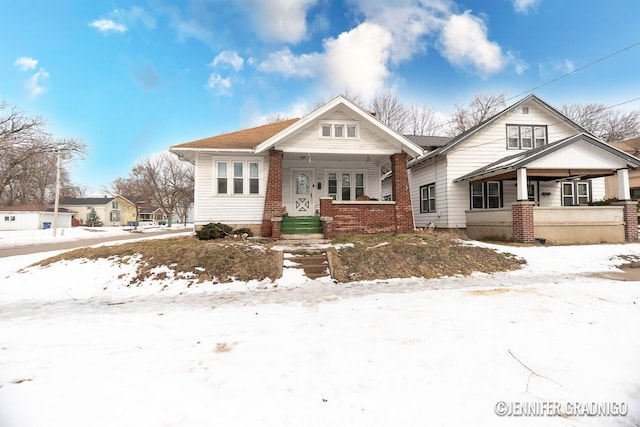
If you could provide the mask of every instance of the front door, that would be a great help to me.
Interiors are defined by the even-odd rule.
[[[292,170],[292,199],[293,203],[292,210],[290,213],[291,216],[312,216],[314,213],[314,207],[312,197],[312,171],[306,170]]]

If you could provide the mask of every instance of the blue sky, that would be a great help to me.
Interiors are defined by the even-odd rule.
[[[327,100],[346,91],[357,93],[365,100],[381,90],[391,90],[403,103],[429,107],[445,115],[451,114],[456,103],[465,104],[477,93],[505,93],[508,99],[573,71],[581,70],[534,91],[557,108],[566,103],[600,102],[610,106],[640,97],[640,45],[590,65],[596,61],[640,42],[640,2],[636,0],[595,1],[591,0],[345,0],[184,0],[93,1],[79,0],[0,0],[0,99],[30,114],[45,117],[54,136],[82,139],[89,147],[89,155],[71,169],[73,182],[96,191],[127,175],[135,163],[172,145],[264,123],[273,113],[295,118],[308,112],[319,99]],[[640,109],[640,100],[623,105],[622,109]]]

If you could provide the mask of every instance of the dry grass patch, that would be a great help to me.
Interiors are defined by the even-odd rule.
[[[85,259],[90,260],[107,259],[120,263],[135,263],[136,271],[133,277],[126,276],[130,281],[128,286],[136,286],[148,280],[161,280],[175,278],[188,280],[190,284],[205,282],[223,283],[235,280],[244,282],[252,280],[277,279],[282,276],[282,252],[272,250],[273,241],[264,239],[252,239],[245,241],[233,239],[201,240],[194,237],[149,240],[94,248],[82,248],[42,261],[36,265],[45,266],[63,260]],[[415,277],[433,278],[456,275],[468,275],[474,272],[493,272],[519,269],[523,261],[512,255],[498,253],[490,249],[466,245],[461,240],[465,234],[453,232],[438,231],[421,234],[403,235],[360,235],[342,236],[333,242],[341,249],[329,248],[333,276],[338,282]]]
[[[464,244],[460,239],[465,237],[461,232],[437,231],[423,234],[399,235],[395,236],[383,235],[356,235],[339,237],[334,243],[353,243],[334,252],[334,276],[339,282],[414,277],[435,278],[443,276],[468,275],[474,272],[483,272],[488,273],[518,269],[525,262],[510,254],[498,253],[494,250]]]
[[[159,273],[152,271],[159,267],[166,267],[173,272],[173,276],[189,279],[196,283],[207,281],[222,283],[237,280],[241,281],[275,279],[281,276],[281,264],[278,252],[270,250],[270,244],[262,241],[242,241],[227,239],[201,241],[194,237],[179,237],[181,238],[158,239],[94,248],[77,249],[43,261],[35,265],[45,266],[63,260],[83,259],[94,260],[102,258],[128,264],[134,257],[137,261],[137,272],[131,281],[131,285],[136,285],[149,278],[160,279],[166,278],[167,273]]]

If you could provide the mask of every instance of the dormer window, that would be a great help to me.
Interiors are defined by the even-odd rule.
[[[342,121],[340,122],[322,122],[320,125],[320,138],[346,139],[354,139],[358,138],[358,124],[351,122]]]
[[[507,125],[506,129],[507,139],[507,149],[521,149],[526,150],[540,147],[548,143],[546,126],[542,125]]]

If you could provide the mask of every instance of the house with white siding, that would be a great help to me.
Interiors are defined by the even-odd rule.
[[[439,147],[435,147],[407,163],[414,218],[417,227],[462,228],[473,238],[520,241],[525,242],[546,241],[557,243],[617,242],[637,239],[637,220],[636,203],[630,200],[628,171],[640,167],[640,160],[601,141],[535,95],[530,95]],[[617,197],[620,202],[615,206],[588,206],[605,197],[604,177],[612,175],[619,184]]]
[[[343,96],[339,96],[304,117],[242,130],[172,146],[170,151],[195,165],[194,224],[197,229],[209,223],[223,223],[236,228],[247,227],[259,235],[278,238],[286,234],[306,234],[292,221],[300,217],[316,224],[316,230],[326,238],[342,233],[413,232],[414,226],[406,165],[423,154],[421,147],[383,124],[369,112],[362,109]],[[388,200],[382,200],[381,176],[388,171],[394,171]]]

